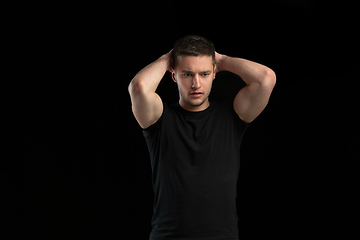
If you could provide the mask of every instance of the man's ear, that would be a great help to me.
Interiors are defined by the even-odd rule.
[[[174,82],[177,83],[175,76],[175,71],[172,72],[172,77]]]
[[[213,74],[214,72],[213,76],[214,74],[213,79],[214,81],[217,71],[217,67],[215,64],[214,67]]]

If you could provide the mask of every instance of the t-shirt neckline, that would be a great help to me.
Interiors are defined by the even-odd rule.
[[[176,104],[177,108],[182,112],[188,115],[195,116],[201,115],[205,113],[206,113],[211,110],[214,106],[215,105],[213,101],[212,101],[208,103],[210,104],[209,105],[206,109],[199,111],[189,111],[181,107],[181,106],[178,101]]]

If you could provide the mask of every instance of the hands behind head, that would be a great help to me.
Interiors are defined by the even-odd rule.
[[[217,53],[215,50],[215,73],[222,71],[224,69],[221,69],[221,64],[222,60],[227,56]]]
[[[174,72],[173,63],[172,53],[173,49],[172,49],[167,53],[162,56],[162,57],[168,61],[168,65],[167,70],[168,71],[171,73],[173,73]]]

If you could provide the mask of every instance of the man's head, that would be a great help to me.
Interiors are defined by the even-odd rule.
[[[189,35],[187,36],[180,38],[182,39],[177,40],[172,51],[173,65],[175,70],[177,63],[178,63],[182,56],[211,56],[213,65],[215,64],[215,49],[213,43],[202,37],[194,35]]]
[[[180,105],[184,108],[191,111],[200,111],[206,109],[209,105],[208,97],[210,93],[213,81],[215,77],[215,49],[213,44],[204,38],[197,36],[185,36],[176,42],[172,51],[173,65],[174,70],[172,74],[173,79],[178,85],[180,97]]]

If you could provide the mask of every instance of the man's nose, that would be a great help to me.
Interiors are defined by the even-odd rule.
[[[199,79],[199,77],[196,73],[193,79],[193,81],[192,88],[197,89],[199,89],[201,87]]]

